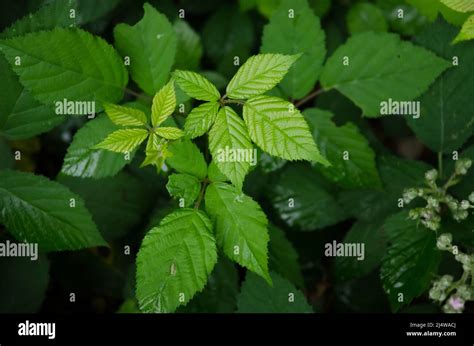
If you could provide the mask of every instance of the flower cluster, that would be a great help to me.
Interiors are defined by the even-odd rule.
[[[454,255],[455,260],[461,263],[464,271],[461,277],[458,281],[454,281],[452,275],[445,275],[434,282],[432,288],[430,289],[429,296],[432,300],[439,302],[440,304],[444,302],[443,311],[447,313],[460,313],[464,310],[465,302],[474,300],[474,255],[468,255],[459,251],[456,245],[452,245],[452,235],[449,233],[443,233],[437,239],[437,249],[444,251],[448,251]],[[469,286],[469,277],[471,282]]]
[[[423,198],[426,202],[426,206],[421,208],[415,208],[410,210],[409,217],[414,220],[418,220],[426,227],[435,231],[439,229],[441,221],[441,215],[442,207],[445,206],[449,209],[453,218],[457,221],[461,221],[467,218],[469,214],[468,210],[474,208],[474,192],[470,194],[468,200],[457,200],[451,195],[447,193],[448,188],[458,183],[461,177],[467,173],[472,164],[471,159],[462,159],[456,162],[454,172],[444,186],[437,186],[438,173],[437,170],[433,169],[425,173],[425,187],[417,188],[411,188],[404,191],[403,196],[404,203],[408,204],[418,197]]]

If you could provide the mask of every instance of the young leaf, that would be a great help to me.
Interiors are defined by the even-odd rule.
[[[42,103],[51,104],[60,100],[96,102],[96,112],[102,102],[118,102],[122,97],[124,88],[128,80],[128,75],[120,58],[113,48],[104,40],[80,29],[70,29],[56,28],[51,31],[43,31],[0,41],[0,47],[14,70],[20,77],[20,82]],[[21,57],[21,64],[15,64],[16,57]]]
[[[221,172],[226,175],[237,188],[241,190],[245,177],[250,167],[250,162],[245,160],[238,160],[235,153],[233,161],[230,154],[228,158],[224,153],[229,152],[237,153],[243,150],[248,152],[253,150],[249,135],[246,127],[243,121],[235,112],[232,108],[226,106],[219,111],[214,124],[209,133],[209,148],[215,163]]]
[[[437,272],[441,253],[436,247],[436,233],[425,228],[413,220],[408,219],[408,212],[401,212],[387,219],[384,226],[390,244],[382,261],[382,265],[380,275],[385,292],[388,294],[391,306],[394,312],[398,311],[404,305],[410,304],[413,299],[426,291]],[[403,294],[403,301],[399,299],[399,294]]]
[[[304,294],[300,291],[288,281],[276,273],[272,272],[270,273],[273,285],[269,286],[266,282],[251,272],[247,272],[246,278],[242,285],[241,291],[237,299],[238,313],[313,313],[312,307],[307,302]]]
[[[145,150],[145,154],[146,156],[140,167],[144,167],[148,165],[155,165],[158,171],[160,171],[164,162],[164,154],[166,154],[166,145],[162,141],[159,136],[153,133],[148,136],[147,144]]]
[[[176,82],[183,91],[188,95],[198,100],[213,102],[214,101],[218,101],[220,97],[220,93],[217,89],[208,79],[197,73],[188,71],[177,70],[173,72],[173,76]]]
[[[184,201],[184,206],[187,207],[191,206],[192,204],[197,198],[199,194],[201,185],[198,179],[194,176],[187,174],[171,174],[168,179],[166,187],[171,196],[180,199],[182,198]]]
[[[137,257],[137,283],[136,292],[140,308],[144,312],[174,312],[179,305],[185,305],[195,294],[203,289],[211,272],[217,261],[217,253],[215,240],[212,234],[212,223],[202,211],[189,209],[182,209],[169,215],[162,220],[159,226],[151,229],[145,237]]]
[[[71,176],[83,178],[93,178],[97,179],[112,176],[119,172],[126,164],[130,163],[135,153],[130,151],[130,160],[127,160],[123,154],[115,153],[105,149],[94,150],[93,147],[105,139],[110,134],[119,128],[104,115],[102,115],[97,118],[88,122],[75,134],[72,142],[69,146],[62,166],[61,173]]]
[[[434,151],[449,153],[461,147],[464,142],[473,134],[474,128],[474,103],[464,101],[471,97],[474,86],[474,71],[468,62],[474,60],[474,42],[464,42],[454,45],[450,43],[456,34],[457,29],[442,20],[438,20],[415,38],[415,41],[445,58],[458,63],[444,73],[420,99],[420,119],[408,118],[408,124],[422,142]]]
[[[458,12],[470,12],[474,11],[474,2],[471,0],[440,0],[441,2],[450,8]]]
[[[349,98],[363,110],[365,115],[369,117],[379,117],[381,112],[381,102],[391,99],[399,101],[410,101],[418,97],[426,91],[431,83],[446,69],[450,66],[447,61],[443,60],[424,48],[418,47],[409,42],[402,41],[396,34],[367,32],[352,37],[329,58],[324,68],[321,78],[321,85],[327,90],[335,88]],[[381,51],[380,47],[384,47]]]
[[[106,103],[103,104],[104,109],[111,121],[117,125],[124,126],[142,126],[147,124],[147,119],[145,113],[138,109],[117,105]]]
[[[265,215],[258,204],[254,200],[240,192],[238,189],[228,184],[220,182],[216,182],[209,185],[206,191],[205,198],[205,202],[206,210],[213,220],[217,237],[217,242],[219,246],[229,258],[233,260],[264,278],[267,282],[272,283],[268,272],[268,251],[267,247],[269,239],[267,227],[268,222]]]
[[[115,44],[121,55],[130,59],[129,69],[133,79],[147,94],[154,95],[166,83],[172,66],[174,62],[177,42],[176,35],[171,24],[168,20],[166,16],[160,13],[149,4],[145,2],[144,7],[144,16],[138,23],[133,26],[122,24],[117,25],[114,29]]]
[[[174,111],[176,107],[176,96],[173,82],[170,82],[163,87],[159,92],[157,92],[153,99],[152,109],[152,113],[151,117],[153,126],[158,126],[166,120]]]
[[[289,226],[298,228],[303,231],[311,231],[323,228],[327,226],[335,224],[343,220],[345,216],[331,191],[327,190],[323,181],[309,166],[300,164],[301,165],[291,165],[283,171],[278,181],[272,186],[271,195],[273,205],[280,216]]]
[[[26,139],[47,131],[53,128],[64,121],[64,117],[55,113],[52,107],[41,104],[33,98],[30,92],[23,88],[14,72],[11,69],[4,57],[0,53],[0,79],[4,87],[0,89],[0,134],[11,140],[14,139]]]
[[[462,26],[461,30],[454,40],[453,43],[457,43],[463,41],[465,41],[474,39],[474,15],[471,15]]]
[[[300,264],[298,262],[298,254],[290,241],[286,237],[284,232],[280,229],[272,225],[269,225],[270,242],[269,243],[269,265],[270,269],[277,272],[289,280],[295,285],[301,288],[305,286]]]
[[[80,197],[70,191],[65,187],[44,177],[22,172],[7,170],[0,170],[0,220],[19,241],[25,241],[31,243],[38,243],[40,248],[45,251],[53,251],[72,250],[98,246],[107,246],[92,220],[91,216]]]
[[[112,133],[101,142],[93,147],[95,149],[106,149],[114,152],[125,153],[129,153],[136,149],[148,136],[148,131],[144,129],[130,128],[132,129],[121,129],[116,131]]]
[[[175,59],[174,68],[175,69],[197,70],[203,53],[203,49],[200,37],[186,21],[179,19],[174,22],[173,28],[177,36],[177,51]]]
[[[228,96],[235,99],[245,99],[265,93],[277,85],[281,81],[292,65],[300,56],[300,54],[294,55],[270,54],[260,54],[251,57],[242,65],[229,83],[226,90]]]
[[[207,165],[203,155],[197,146],[193,142],[188,139],[183,138],[183,139],[171,143],[168,148],[172,155],[171,157],[168,157],[166,162],[173,168],[180,173],[186,173],[195,176],[202,181],[207,175]]]
[[[273,14],[269,23],[264,27],[261,50],[262,53],[271,53],[294,54],[302,53],[302,57],[295,61],[279,85],[283,90],[286,95],[294,99],[299,99],[303,97],[312,90],[320,74],[326,53],[325,42],[325,34],[321,27],[319,18],[315,16],[312,10],[308,5],[306,0],[286,0],[281,2],[280,6]],[[288,14],[289,9],[294,10],[294,17],[290,18]]]
[[[194,108],[187,117],[184,127],[186,134],[192,139],[201,136],[209,131],[214,122],[218,112],[219,108],[219,102],[208,102]]]
[[[279,98],[267,96],[257,96],[247,101],[244,106],[243,113],[245,122],[248,128],[251,139],[264,151],[276,156],[289,160],[308,160],[328,164],[317,148],[308,126],[300,112],[290,103]]]
[[[381,187],[381,183],[375,161],[375,154],[370,147],[368,142],[355,125],[348,123],[338,128],[331,119],[333,115],[329,112],[323,111],[316,109],[308,109],[303,113],[312,130],[314,138],[319,148],[322,148],[322,154],[332,165],[328,167],[316,166],[327,179],[332,181],[346,188],[359,188],[363,187],[374,188]]]
[[[155,134],[166,139],[171,140],[175,140],[180,138],[184,136],[184,132],[181,129],[173,127],[160,127],[155,130]]]

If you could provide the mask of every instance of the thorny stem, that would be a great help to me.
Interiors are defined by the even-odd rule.
[[[208,178],[204,179],[201,189],[198,199],[195,204],[194,209],[199,209],[201,203],[203,199],[206,188],[210,181],[209,181]]]
[[[296,101],[295,107],[299,107],[311,100],[317,96],[327,91],[321,88],[322,89],[319,89],[315,90],[302,99],[297,102]]]
[[[227,99],[227,94],[224,94],[219,101],[219,102],[223,107],[227,104],[236,104],[243,105],[244,103],[244,101],[242,100],[235,100]]]

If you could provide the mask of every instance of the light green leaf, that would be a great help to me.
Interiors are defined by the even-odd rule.
[[[175,21],[173,26],[177,37],[177,51],[174,65],[174,69],[179,69],[194,70],[198,69],[202,55],[203,49],[200,37],[186,21],[179,19]]]
[[[470,0],[440,0],[441,2],[450,8],[458,12],[469,12],[474,11],[474,1]]]
[[[346,17],[347,25],[349,32],[353,35],[357,33],[369,31],[379,32],[386,32],[388,29],[388,25],[383,13],[383,11],[373,4],[369,3],[358,3],[351,7]]]
[[[144,312],[174,312],[179,305],[185,305],[195,294],[203,289],[211,272],[217,261],[217,253],[215,240],[212,234],[212,223],[204,213],[198,210],[182,209],[171,214],[164,218],[159,225],[148,232],[144,239],[137,257],[137,284],[136,291],[140,309]]]
[[[241,190],[246,175],[250,168],[250,160],[246,160],[246,153],[250,154],[253,149],[247,129],[243,121],[235,112],[232,108],[226,106],[219,111],[214,124],[209,133],[209,148],[214,161],[221,172],[226,175],[237,188]],[[244,152],[244,155],[239,154]]]
[[[104,109],[111,121],[117,125],[124,126],[142,126],[147,124],[147,119],[145,113],[138,109],[117,105],[106,103],[104,103]]]
[[[95,149],[106,149],[114,152],[125,153],[129,153],[136,149],[148,136],[148,130],[143,129],[130,128],[132,129],[121,129],[116,131],[112,133],[108,136],[101,142],[93,147]]]
[[[235,99],[245,99],[265,93],[277,85],[284,77],[292,65],[300,56],[300,54],[294,55],[270,54],[260,54],[251,57],[242,65],[229,83],[226,90],[228,96]]]
[[[230,180],[221,172],[217,166],[214,161],[211,161],[208,168],[208,176],[209,180],[213,182],[220,181],[225,182]]]
[[[306,119],[310,125],[315,140],[323,155],[332,165],[328,167],[316,166],[327,179],[336,183],[346,188],[362,188],[360,187],[374,188],[381,187],[381,183],[375,161],[375,154],[370,147],[368,142],[353,123],[348,123],[338,128],[331,119],[333,115],[329,112],[323,111],[316,109],[307,109],[304,113]]]
[[[177,70],[173,72],[173,76],[176,82],[185,93],[191,97],[199,100],[212,102],[213,101],[218,101],[220,97],[220,93],[217,89],[208,79],[197,73],[188,71]]]
[[[392,309],[396,313],[402,306],[410,304],[413,299],[424,293],[437,273],[441,253],[436,247],[436,233],[425,228],[420,224],[413,220],[408,219],[408,212],[401,212],[387,219],[384,225],[384,229],[387,235],[390,244],[382,261],[382,265],[380,275],[385,292],[388,294]],[[403,301],[399,302],[399,293],[403,294]]]
[[[465,101],[472,97],[472,91],[474,87],[474,72],[469,61],[474,61],[474,42],[464,42],[454,45],[450,43],[457,33],[457,29],[442,20],[438,20],[415,38],[415,42],[433,51],[440,56],[453,61],[453,57],[457,57],[458,65],[451,68],[442,75],[420,99],[420,115],[419,119],[407,118],[408,124],[420,140],[434,151],[439,152],[449,153],[460,148],[473,133],[474,129],[474,103]]]
[[[174,111],[176,107],[176,96],[173,82],[169,82],[154,96],[152,106],[152,113],[151,117],[153,126],[158,126],[166,120]]]
[[[174,62],[177,42],[176,35],[171,24],[168,20],[166,16],[160,13],[149,4],[145,2],[144,7],[144,16],[138,23],[133,26],[126,24],[119,24],[114,29],[115,45],[122,56],[130,58],[129,70],[134,81],[148,94],[153,95],[166,83],[172,66]]]
[[[254,274],[248,272],[245,280],[242,285],[241,291],[237,299],[238,313],[313,313],[312,307],[307,302],[304,294],[300,291],[288,281],[276,273],[270,272],[273,285],[269,286],[266,282]],[[290,294],[294,298],[290,300]]]
[[[38,243],[40,248],[45,251],[52,251],[73,250],[98,246],[106,246],[105,242],[98,231],[80,197],[70,191],[65,187],[44,177],[22,172],[3,170],[0,173],[0,220],[19,241],[25,241],[31,243]],[[71,207],[72,200],[76,206]]]
[[[269,243],[269,266],[271,270],[277,272],[290,281],[298,287],[303,288],[304,286],[304,282],[300,264],[298,262],[298,254],[292,244],[286,237],[284,232],[280,229],[272,225],[269,225],[270,242]]]
[[[121,99],[128,80],[128,75],[120,58],[113,48],[104,40],[80,29],[70,29],[56,28],[51,31],[42,31],[11,39],[1,40],[0,47],[12,68],[19,76],[21,83],[42,103],[49,104],[66,99],[70,101],[84,101],[95,102],[96,112],[103,102],[115,102]],[[14,64],[16,57],[21,57],[21,65]]]
[[[64,121],[64,117],[60,115],[55,114],[53,107],[42,105],[32,97],[31,93],[24,89],[18,80],[18,77],[14,74],[5,58],[0,53],[0,78],[3,86],[0,90],[0,133],[9,139],[26,139],[47,131],[58,125]]]
[[[381,109],[381,102],[387,102],[391,99],[398,101],[410,101],[422,95],[440,74],[449,67],[448,62],[438,57],[429,51],[402,40],[396,34],[367,32],[352,37],[343,45],[337,49],[333,55],[329,58],[324,68],[321,78],[321,83],[324,89],[336,89],[349,98],[363,110],[365,116],[372,117],[380,117]],[[348,65],[343,64],[348,57]]]
[[[164,155],[166,152],[165,144],[163,142],[155,133],[151,133],[148,138],[147,143],[145,150],[145,154],[146,156],[140,167],[144,167],[148,165],[155,165],[158,171],[160,171],[164,162]]]
[[[194,108],[187,117],[184,127],[186,133],[191,139],[197,137],[201,136],[209,131],[214,122],[218,112],[219,108],[219,102],[208,102]]]
[[[119,172],[126,164],[130,163],[135,153],[130,151],[130,160],[127,160],[123,154],[115,153],[105,149],[93,149],[95,145],[101,142],[110,134],[119,128],[104,115],[102,115],[97,118],[88,122],[75,134],[72,142],[69,146],[62,166],[61,173],[71,176],[83,178],[95,178],[97,179],[112,176]]]
[[[267,282],[272,283],[268,272],[268,251],[267,247],[269,239],[267,227],[268,222],[266,217],[258,204],[251,198],[240,192],[234,187],[228,184],[220,182],[216,182],[209,185],[206,191],[205,198],[205,202],[206,210],[209,214],[214,222],[218,245],[229,258],[233,260],[264,278]]]
[[[194,176],[187,174],[171,174],[168,178],[168,182],[166,187],[171,196],[179,199],[183,199],[185,207],[190,207],[197,198],[199,194],[201,185],[198,179]]]
[[[345,215],[334,197],[335,193],[329,190],[320,176],[307,165],[299,164],[293,164],[284,169],[277,182],[271,187],[271,198],[273,206],[282,220],[291,227],[296,227],[303,231],[311,231],[320,229],[337,223],[345,219]]]
[[[181,129],[173,127],[160,127],[155,130],[155,134],[166,139],[171,140],[175,140],[180,138],[184,136],[184,132]]]
[[[306,160],[319,162],[325,165],[329,163],[321,156],[312,136],[308,126],[300,112],[290,103],[279,98],[267,96],[257,96],[247,101],[244,106],[243,114],[245,122],[248,128],[251,139],[264,151],[272,155],[280,157],[289,160]]]
[[[193,142],[188,139],[183,138],[183,139],[171,143],[168,148],[172,155],[171,157],[167,158],[166,162],[173,168],[180,173],[186,173],[195,176],[202,181],[207,175],[207,165],[203,155],[197,146]]]
[[[321,27],[319,18],[315,16],[312,10],[308,5],[306,0],[284,0],[272,16],[269,23],[265,27],[263,33],[261,51],[262,53],[303,54],[298,60],[294,62],[288,72],[279,85],[282,88],[286,95],[294,99],[299,99],[303,97],[312,90],[321,72],[324,59],[326,54],[325,41],[325,34]],[[294,13],[294,17],[290,18],[288,14],[289,9],[293,9]]]
[[[453,43],[457,43],[463,41],[471,40],[474,39],[474,15],[471,15],[462,26],[461,30],[454,40]]]

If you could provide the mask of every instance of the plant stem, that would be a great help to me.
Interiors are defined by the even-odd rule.
[[[200,193],[198,199],[195,204],[194,209],[199,209],[201,203],[203,199],[204,195],[206,189],[208,184],[210,181],[206,178],[203,182]]]
[[[438,152],[438,167],[439,177],[442,178],[443,176],[443,161],[442,152]]]
[[[299,107],[311,100],[317,96],[326,91],[322,88],[320,89],[315,90],[302,99],[297,102],[296,101],[295,107]]]
[[[150,96],[143,94],[141,94],[132,90],[128,88],[125,88],[124,91],[130,95],[135,96],[137,98],[141,98],[146,100],[150,102],[152,101],[152,98]]]

